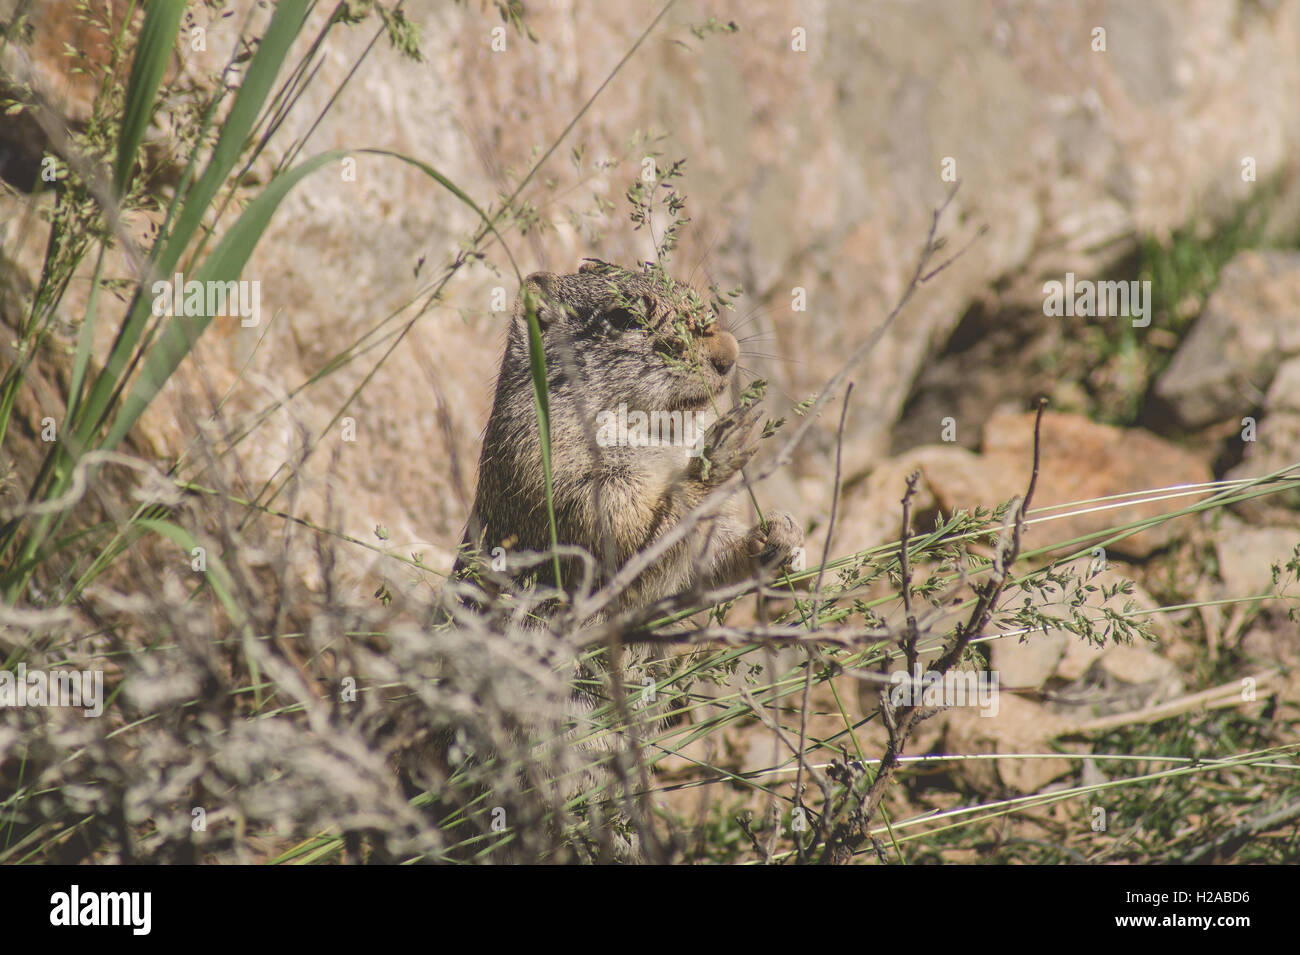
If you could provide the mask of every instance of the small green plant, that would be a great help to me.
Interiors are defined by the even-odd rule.
[[[1270,246],[1295,247],[1297,238],[1276,241],[1266,239],[1267,216],[1281,188],[1275,182],[1259,190],[1223,222],[1217,224],[1199,223],[1176,231],[1165,241],[1149,236],[1140,238],[1132,267],[1139,282],[1150,282],[1150,327],[1145,329],[1111,318],[1097,318],[1086,321],[1076,360],[1087,365],[1086,370],[1072,371],[1073,376],[1088,383],[1098,419],[1124,426],[1136,425],[1150,387],[1165,370],[1176,349],[1218,284],[1220,271],[1239,251]]]

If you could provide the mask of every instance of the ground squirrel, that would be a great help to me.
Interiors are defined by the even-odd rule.
[[[551,544],[524,300],[531,293],[542,334],[547,373],[552,442],[553,497],[559,544],[578,545],[594,556],[598,584],[602,570],[620,567],[676,524],[719,485],[747,463],[757,449],[759,406],[738,407],[723,415],[739,352],[737,340],[719,324],[716,307],[689,285],[669,279],[656,264],[636,271],[588,258],[575,275],[531,274],[515,307],[480,460],[476,497],[455,572],[461,575],[501,554],[546,551]],[[787,512],[767,512],[765,528],[742,520],[740,494],[717,517],[703,522],[646,571],[623,596],[623,605],[640,605],[689,588],[715,586],[782,566],[803,542],[803,530]],[[580,578],[583,567],[575,559],[560,564],[565,586]],[[536,564],[539,583],[552,583],[551,562]]]

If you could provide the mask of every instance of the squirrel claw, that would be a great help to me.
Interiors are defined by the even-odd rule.
[[[804,544],[804,533],[791,514],[783,511],[775,511],[766,515],[767,531],[763,530],[761,525],[755,526],[751,532],[749,552],[751,557],[757,560],[763,567],[774,568],[783,566],[790,562],[796,550]]]

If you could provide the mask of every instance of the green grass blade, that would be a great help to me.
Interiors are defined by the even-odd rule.
[[[238,632],[248,641],[250,636],[247,630],[248,615],[235,598],[234,582],[218,555],[205,547],[204,552],[205,569],[203,573],[205,582],[210,586]],[[180,547],[187,556],[192,555],[195,548],[200,545],[190,532],[172,522],[145,518],[135,522],[137,527],[156,533]],[[247,658],[250,674],[250,680],[254,688],[255,707],[259,710],[262,705],[261,678],[256,659],[250,652]]]
[[[153,111],[156,94],[172,52],[185,6],[184,0],[155,0],[148,5],[127,88],[124,113],[119,137],[114,179],[115,195],[119,197],[125,193],[133,175],[136,156]]]
[[[236,626],[242,626],[247,620],[247,614],[235,599],[233,581],[218,555],[205,548],[206,580]],[[171,522],[154,519],[141,519],[135,522],[139,528],[158,534],[181,548],[188,558],[199,544],[190,532]]]
[[[169,241],[168,255],[160,260],[162,274],[170,272],[241,155],[292,44],[297,38],[304,24],[309,4],[308,0],[282,0],[276,7],[272,22],[260,42],[229,113],[221,125],[221,133],[208,165],[188,198]]]
[[[163,240],[162,252],[155,257],[158,275],[169,276],[184,252],[221,186],[236,163],[287,53],[305,21],[308,0],[283,0],[276,8],[272,22],[261,40],[226,120],[208,165],[187,199],[172,233]],[[114,395],[121,386],[130,357],[143,335],[150,313],[150,298],[142,289],[111,350],[104,368],[97,378],[86,402],[78,429],[78,436],[83,447],[107,417]]]
[[[214,249],[194,277],[197,282],[237,280],[282,199],[304,177],[347,154],[344,149],[315,156],[292,170],[277,177],[252,201]],[[150,350],[140,374],[100,447],[111,450],[122,440],[211,322],[212,316],[171,317]]]
[[[82,391],[93,345],[94,332],[98,313],[98,302],[105,250],[102,245],[90,287],[90,292],[85,315],[80,330],[69,387],[65,430],[68,430],[76,415],[82,395]]]

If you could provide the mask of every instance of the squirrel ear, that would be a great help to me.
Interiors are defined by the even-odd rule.
[[[557,276],[549,272],[535,272],[525,279],[516,311],[517,317],[522,318],[526,316],[525,297],[532,297],[540,327],[544,328],[553,320],[557,313],[554,299]]]

